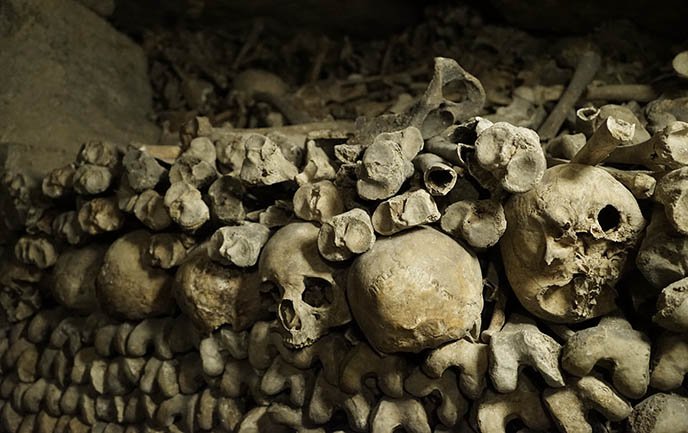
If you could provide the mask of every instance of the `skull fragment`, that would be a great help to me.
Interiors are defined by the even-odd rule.
[[[615,309],[616,283],[620,277],[630,251],[640,238],[645,222],[637,203],[631,192],[604,170],[596,167],[578,164],[565,164],[548,169],[539,185],[526,193],[512,196],[506,205],[507,230],[501,241],[501,251],[508,279],[515,293],[525,308],[538,317],[558,323],[576,323],[606,314]]]
[[[291,223],[276,232],[267,243],[262,252],[259,262],[259,272],[268,289],[273,291],[279,303],[277,308],[278,318],[282,326],[285,344],[292,348],[301,348],[310,345],[327,333],[330,328],[348,323],[351,318],[342,283],[347,271],[322,259],[318,252],[317,243],[319,228],[311,223]]]

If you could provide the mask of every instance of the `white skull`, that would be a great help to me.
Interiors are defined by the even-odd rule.
[[[351,317],[343,286],[339,281],[345,281],[346,270],[328,263],[319,256],[317,245],[319,229],[314,223],[290,223],[274,234],[263,249],[259,263],[259,270],[262,281],[271,283],[278,292],[279,302],[277,310],[279,321],[283,327],[285,344],[292,348],[301,348],[310,345],[327,333],[330,328],[348,323]]]
[[[621,274],[629,253],[639,239],[645,223],[637,203],[631,192],[604,170],[596,167],[577,164],[565,164],[548,169],[539,185],[526,193],[514,195],[506,204],[507,230],[500,242],[502,255],[509,282],[523,306],[538,317],[558,323],[575,323],[606,314],[616,308],[614,287]]]

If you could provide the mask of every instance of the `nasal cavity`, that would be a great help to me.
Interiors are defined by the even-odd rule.
[[[295,311],[292,301],[288,300],[283,300],[279,306],[279,313],[280,319],[284,327],[288,330],[301,330],[301,321]]]
[[[621,216],[619,212],[615,207],[611,205],[607,205],[598,212],[597,219],[599,224],[602,230],[606,232],[616,228],[619,224],[621,220]]]

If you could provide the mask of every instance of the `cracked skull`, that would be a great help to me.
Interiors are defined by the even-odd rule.
[[[377,240],[370,250],[357,258],[349,271],[347,293],[353,316],[370,343],[377,351],[385,353],[406,352],[417,353],[425,349],[434,348],[446,342],[459,339],[469,334],[473,337],[480,326],[480,318],[483,305],[481,268],[475,254],[447,235],[429,227],[422,227]]]
[[[327,263],[319,254],[317,244],[319,230],[317,226],[311,223],[291,223],[274,234],[264,248],[259,261],[259,271],[265,285],[264,290],[271,290],[278,301],[277,314],[284,332],[284,343],[291,348],[300,348],[310,345],[327,333],[330,328],[348,323],[351,318],[343,287],[340,283],[345,276],[346,271]]]
[[[525,308],[538,317],[558,323],[575,323],[609,313],[615,308],[615,284],[620,277],[630,251],[639,239],[645,223],[637,202],[631,193],[603,169],[579,164],[565,164],[548,169],[539,186],[523,194],[514,195],[506,204],[507,230],[501,241],[501,250],[508,279],[515,293]]]

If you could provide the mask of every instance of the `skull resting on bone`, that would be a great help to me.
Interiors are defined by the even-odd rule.
[[[501,251],[507,276],[514,291],[525,308],[538,317],[558,323],[576,323],[606,314],[615,309],[616,283],[620,277],[630,251],[638,241],[645,223],[637,203],[631,192],[604,170],[593,166],[577,164],[567,164],[548,168],[539,186],[525,193],[514,195],[506,204],[507,231],[501,240]]]
[[[300,348],[310,345],[327,333],[330,328],[348,323],[351,318],[343,287],[338,281],[345,277],[345,272],[321,258],[317,246],[319,228],[313,223],[290,223],[278,231],[272,236],[263,249],[259,262],[259,270],[262,280],[270,285],[279,293],[278,318],[285,334],[284,343],[291,348]]]
[[[370,250],[357,258],[349,271],[347,293],[353,316],[370,343],[377,350],[384,353],[403,352],[416,352],[429,348],[434,348],[446,342],[462,338],[468,333],[479,329],[483,304],[481,268],[475,254],[445,234],[429,227],[421,227],[390,237],[378,239]]]

